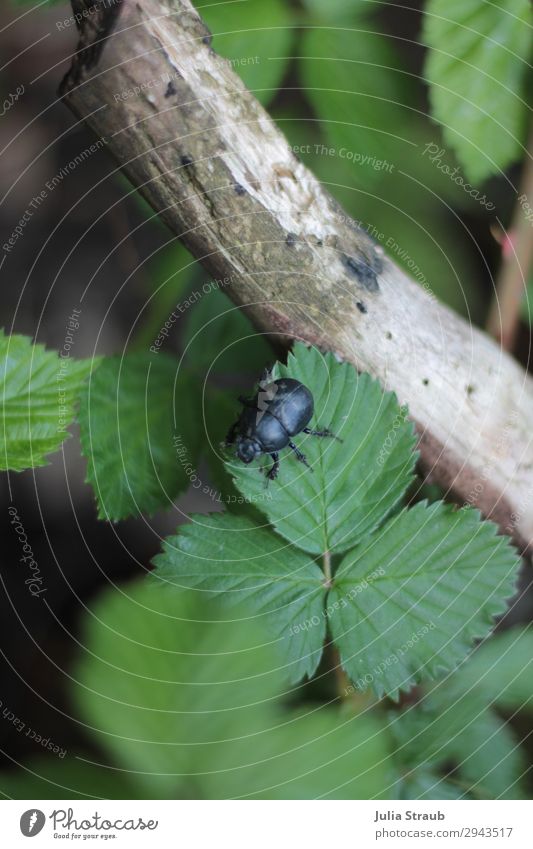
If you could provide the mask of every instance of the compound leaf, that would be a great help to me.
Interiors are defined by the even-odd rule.
[[[238,488],[266,514],[279,533],[295,545],[313,554],[343,552],[352,547],[382,522],[398,503],[412,479],[415,461],[413,425],[406,419],[406,409],[399,407],[394,393],[384,393],[378,383],[365,374],[359,376],[351,365],[338,363],[331,353],[322,354],[316,349],[297,344],[286,366],[277,366],[276,376],[289,376],[300,381],[312,391],[315,403],[315,413],[310,425],[314,429],[329,427],[343,442],[301,434],[293,439],[306,456],[312,472],[299,462],[289,449],[283,451],[279,477],[266,488],[265,479],[258,475],[256,463],[247,467],[238,461],[228,463]],[[265,491],[273,493],[271,498],[264,498]]]

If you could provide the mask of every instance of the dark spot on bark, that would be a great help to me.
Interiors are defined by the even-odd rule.
[[[234,184],[234,189],[237,195],[241,196],[245,194],[246,194],[246,190],[241,184],[237,183]]]
[[[378,270],[375,268],[375,264],[370,262],[365,256],[355,257],[345,255],[343,261],[345,266],[349,272],[356,276],[358,281],[367,291],[372,292],[380,291],[377,277]]]
[[[319,238],[316,242],[317,247],[322,247],[323,245],[323,241],[320,239]]]
[[[172,96],[177,94],[177,91],[172,81],[169,81],[165,93],[165,98],[168,98]]]
[[[286,243],[288,247],[293,247],[297,240],[296,234],[290,231],[287,235],[286,239]]]
[[[187,167],[193,164],[193,159],[191,156],[187,155],[183,155],[180,157],[180,161],[183,166]]]
[[[381,274],[383,270],[383,257],[381,253],[380,254],[377,249],[374,253],[373,259],[372,266],[374,270],[377,275]]]
[[[475,387],[471,385],[468,385],[466,388],[467,395],[471,396],[470,395],[475,391]]]
[[[366,314],[368,312],[367,308],[364,303],[360,302],[357,302],[356,305],[358,309],[362,314]]]
[[[205,45],[210,46],[212,41],[212,35],[213,34],[209,33],[202,38],[202,41]]]
[[[427,386],[429,384],[429,380],[428,378],[424,378],[422,381],[423,385]]]
[[[394,338],[392,336],[392,333],[389,331],[387,331],[386,334],[386,338],[390,340],[390,339]]]

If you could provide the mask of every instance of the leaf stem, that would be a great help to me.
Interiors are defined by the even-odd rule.
[[[342,666],[339,651],[333,643],[329,643],[329,666],[335,677],[337,697],[341,700],[345,701],[354,690],[349,679]],[[332,566],[331,553],[327,548],[323,553],[323,570],[325,579],[324,583],[325,587],[329,589],[333,585]]]
[[[354,691],[353,687],[341,664],[340,655],[338,649],[334,647],[331,658],[336,684],[336,690],[338,698],[345,701]]]
[[[332,586],[332,573],[331,554],[329,550],[325,550],[323,554],[323,570],[326,581],[325,582],[326,587],[329,588]]]
[[[362,692],[356,689],[342,666],[339,650],[331,643],[329,643],[329,667],[334,676],[335,684],[335,689],[337,697],[351,712],[359,713],[374,705],[376,702],[370,691]]]

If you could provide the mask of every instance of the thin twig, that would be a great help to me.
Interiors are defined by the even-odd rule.
[[[487,321],[487,331],[508,351],[513,351],[519,325],[521,305],[533,261],[533,227],[524,210],[524,202],[533,205],[533,131],[529,141],[527,157],[509,232],[505,234],[502,246],[502,259],[496,286],[496,290]]]

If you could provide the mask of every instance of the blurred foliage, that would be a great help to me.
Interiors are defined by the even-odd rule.
[[[398,758],[402,764],[402,778],[397,789],[399,798],[433,799],[438,798],[511,799],[523,798],[522,780],[525,770],[524,759],[514,733],[492,710],[486,707],[477,692],[456,700],[450,698],[444,686],[440,686],[438,693],[426,696],[417,707],[406,710],[391,718],[391,731],[398,745]]]
[[[397,794],[407,793],[407,798],[462,798],[469,783],[473,786],[467,796],[473,798],[503,798],[516,799],[524,797],[524,778],[531,768],[525,762],[524,753],[514,732],[497,714],[502,708],[513,715],[533,708],[533,630],[515,627],[484,642],[454,674],[425,689],[418,705],[391,716],[391,729],[398,746],[398,757],[403,762],[402,781]]]
[[[187,318],[182,339],[184,354],[191,369],[206,377],[212,372],[216,374],[229,374],[241,372],[258,375],[272,358],[272,350],[265,336],[256,332],[241,309],[229,301],[223,290],[224,286],[214,281],[208,281],[197,291],[198,301]]]
[[[177,239],[168,244],[168,241],[148,263],[146,275],[149,283],[149,287],[143,311],[137,323],[134,345],[138,351],[149,349],[158,337],[162,327],[172,313],[191,291],[201,274],[201,267],[183,245]]]
[[[326,140],[334,149],[334,155],[349,162],[354,157],[364,175],[362,182],[367,188],[377,181],[383,166],[396,162],[399,149],[410,145],[410,124],[416,117],[416,93],[409,74],[405,71],[391,39],[383,37],[367,18],[367,14],[361,14],[361,18],[354,17],[351,27],[344,29],[313,23],[305,30],[301,46],[302,59],[300,66],[302,89],[320,119]],[[325,6],[323,18],[329,18]]]
[[[420,692],[418,704],[393,710],[386,703],[360,710],[355,703],[340,709],[323,704],[297,710],[288,706],[285,673],[276,649],[257,616],[252,621],[245,607],[234,608],[231,620],[215,604],[189,592],[170,592],[164,587],[143,581],[106,591],[87,611],[72,683],[72,699],[92,747],[61,760],[42,757],[0,775],[0,789],[5,797],[18,799],[95,798],[223,798],[347,798],[462,799],[523,798],[525,767],[515,734],[495,713],[493,703],[503,688],[505,704],[520,710],[533,703],[532,632],[518,629],[490,639],[458,671]]]
[[[491,175],[499,173],[524,154],[529,108],[528,86],[531,82],[530,68],[533,18],[531,3],[526,0],[502,0],[481,3],[475,0],[428,0],[425,10],[423,39],[429,50],[425,70],[429,85],[432,114],[442,127],[444,140],[454,149],[470,180],[479,182]]]
[[[247,86],[264,105],[274,97],[287,69],[293,41],[294,14],[292,6],[284,0],[239,0],[217,0],[208,3],[196,2],[196,7],[212,33],[214,49],[228,60]]]
[[[210,280],[181,243],[175,241],[163,248],[147,267],[151,290],[145,307],[146,315],[140,322],[133,346],[140,351],[150,347],[153,352],[175,348],[177,339],[185,366],[201,380],[218,375],[235,373],[240,371],[254,375],[261,371],[273,358],[270,345],[264,336],[256,332],[243,311],[231,303],[224,292],[229,280]]]
[[[279,699],[286,686],[283,668],[264,628],[251,621],[244,611],[241,618],[226,619],[216,606],[197,595],[168,593],[164,587],[141,582],[121,593],[110,590],[86,618],[85,651],[78,666],[75,696],[81,714],[113,762],[124,769],[127,777],[145,785],[148,795],[157,790],[162,798],[193,796],[201,798],[313,798],[319,796],[350,798],[379,796],[387,785],[390,764],[378,717],[362,716],[349,719],[327,707],[305,713],[286,710]]]

